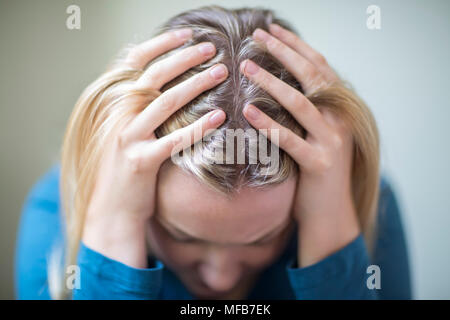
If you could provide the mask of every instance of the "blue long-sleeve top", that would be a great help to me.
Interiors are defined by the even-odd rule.
[[[386,176],[381,176],[378,212],[378,228],[373,255],[369,254],[362,234],[341,249],[313,265],[302,268],[296,266],[297,246],[297,232],[294,232],[288,244],[278,259],[263,271],[249,294],[247,299],[411,299],[410,273],[407,248],[398,204],[392,188]],[[16,294],[19,299],[50,299],[47,271],[49,256],[54,247],[63,240],[61,205],[59,191],[60,167],[56,164],[37,182],[29,193],[24,204],[17,239],[15,263],[15,274]],[[87,247],[81,241],[77,262],[80,278],[79,289],[73,289],[73,299],[190,299],[194,298],[174,273],[160,261],[155,258],[149,258],[149,268],[137,269],[111,259]],[[380,269],[367,268],[374,264]],[[378,277],[376,282],[374,276]]]

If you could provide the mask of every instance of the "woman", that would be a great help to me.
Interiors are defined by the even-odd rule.
[[[406,247],[396,199],[386,179],[380,178],[378,131],[369,109],[338,77],[322,56],[301,40],[287,23],[275,17],[270,10],[250,9],[229,10],[214,6],[185,12],[169,20],[155,37],[135,47],[82,93],[69,120],[63,146],[61,169],[56,167],[35,186],[25,205],[18,241],[16,267],[18,298],[137,299],[231,298],[322,299],[410,298],[409,270]],[[235,161],[239,151],[246,155],[243,163],[217,161],[217,148],[228,141],[225,133],[242,129],[247,143],[239,146],[225,144]],[[276,147],[267,163],[250,157],[255,142],[262,139]],[[64,261],[62,265],[57,246],[64,240]],[[262,129],[255,135],[247,134],[248,129]],[[65,210],[60,207],[59,185]],[[72,269],[78,277],[69,279]]]

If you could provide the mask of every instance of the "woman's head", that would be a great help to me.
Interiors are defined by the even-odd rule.
[[[269,172],[272,162],[250,161],[252,148],[260,142],[260,135],[245,134],[253,129],[241,113],[246,103],[252,103],[276,121],[304,138],[306,132],[280,104],[262,89],[245,78],[239,70],[240,63],[246,59],[251,59],[291,86],[303,92],[299,83],[265,48],[252,40],[251,35],[256,28],[267,30],[270,23],[277,23],[288,29],[293,30],[287,23],[275,17],[272,11],[260,9],[229,10],[214,6],[188,11],[174,17],[164,24],[159,32],[186,27],[193,29],[192,40],[151,62],[150,65],[187,46],[208,40],[215,45],[217,54],[210,60],[189,70],[165,85],[160,91],[164,91],[219,62],[226,65],[229,75],[224,82],[200,95],[174,114],[156,130],[156,136],[161,137],[192,123],[213,109],[223,109],[227,117],[212,139],[205,139],[192,146],[192,153],[180,152],[183,156],[166,160],[160,170],[158,178],[155,214],[150,225],[150,247],[154,254],[174,270],[191,290],[201,295],[227,291],[241,282],[244,277],[267,266],[280,254],[292,229],[291,208],[293,203],[297,179],[301,179],[301,172],[292,158],[282,150],[277,150],[277,170]],[[125,94],[120,85],[135,81],[143,71],[118,69],[113,67],[87,89],[80,98],[71,117],[64,141],[62,163],[62,190],[66,214],[68,245],[67,249],[68,261],[73,263],[81,235],[84,217],[104,145],[113,131],[131,114],[141,111],[136,106],[127,110],[115,103]],[[352,178],[353,194],[362,230],[369,240],[372,231],[378,188],[378,135],[374,119],[364,103],[342,84],[336,84],[307,97],[318,107],[331,109],[349,123],[355,142]],[[228,146],[225,135],[231,130],[242,130],[247,141],[241,149],[233,145],[234,161],[240,151],[244,153],[245,162],[217,163],[211,157],[217,147]],[[147,95],[149,102],[156,97],[153,91]],[[266,140],[269,149],[273,150],[270,142]]]
[[[284,23],[275,19],[270,11],[249,9],[227,10],[217,7],[208,7],[185,12],[171,19],[161,27],[160,33],[176,28],[190,27],[193,31],[192,40],[151,62],[152,64],[188,46],[207,41],[216,45],[216,55],[210,60],[191,69],[164,86],[162,92],[217,63],[224,63],[230,75],[224,82],[202,94],[178,111],[155,132],[159,138],[192,123],[213,109],[223,109],[226,114],[226,121],[214,134],[214,139],[205,139],[193,146],[192,155],[169,159],[159,171],[155,217],[152,221],[149,244],[154,253],[176,272],[193,293],[207,295],[223,293],[233,288],[252,272],[260,270],[269,263],[279,254],[292,226],[290,211],[294,196],[297,167],[293,160],[283,151],[277,149],[277,170],[267,174],[273,163],[251,162],[249,156],[261,138],[256,134],[252,136],[252,128],[242,115],[242,110],[247,103],[254,103],[278,122],[303,135],[304,131],[281,105],[263,90],[243,76],[239,69],[240,63],[246,59],[252,59],[292,86],[300,90],[300,85],[273,56],[269,55],[262,46],[253,41],[251,35],[256,28],[268,29],[269,23]],[[226,136],[231,133],[242,134],[246,142],[242,151],[244,159],[238,163],[237,152],[233,152],[231,163],[218,163],[214,157],[220,147],[225,157],[229,145]],[[238,142],[236,137],[235,151],[239,150]],[[264,138],[270,150],[272,145]]]
[[[227,195],[212,188],[194,176],[174,165],[166,164],[159,171],[155,216],[150,222],[148,241],[150,250],[180,277],[190,291],[203,297],[220,296],[238,288],[238,284],[266,266],[280,254],[294,227],[291,210],[296,188],[296,179],[292,177],[281,183],[262,188],[242,187],[237,191]]]

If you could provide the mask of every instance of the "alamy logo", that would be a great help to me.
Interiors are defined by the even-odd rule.
[[[66,12],[69,15],[66,20],[66,25],[67,29],[72,30],[77,29],[75,30],[80,30],[81,28],[81,11],[79,6],[75,5],[71,5],[67,7]]]
[[[371,290],[376,289],[381,289],[381,271],[379,266],[377,265],[371,265],[367,267],[366,273],[370,275],[367,280],[366,282],[367,288]]]
[[[66,281],[66,285],[67,289],[71,290],[75,289],[79,289],[81,288],[80,275],[80,267],[76,265],[69,265],[66,270],[66,274],[68,274]]]
[[[257,132],[253,127],[245,130],[241,129],[225,129],[225,138],[223,131],[215,129],[211,129],[205,132],[205,136],[199,139],[202,135],[201,128],[194,133],[194,141],[210,142],[210,148],[197,155],[195,145],[193,151],[189,148],[182,147],[192,145],[191,135],[184,136],[177,141],[171,151],[171,159],[175,164],[183,157],[190,157],[195,163],[206,162],[210,164],[260,164],[267,167],[266,175],[273,175],[278,171],[279,165],[279,129],[259,129]],[[270,154],[268,148],[269,142],[267,136],[270,136]],[[246,151],[248,149],[248,161],[246,162]],[[184,151],[180,157],[180,151]]]
[[[369,30],[380,30],[381,28],[381,10],[379,6],[375,5],[371,5],[367,7],[366,13],[369,14],[368,19],[367,17],[366,25]]]

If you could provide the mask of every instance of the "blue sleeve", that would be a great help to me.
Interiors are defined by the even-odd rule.
[[[120,262],[111,259],[89,248],[81,242],[78,258],[78,265],[80,269],[80,287],[73,289],[73,299],[93,300],[98,299],[113,299],[142,300],[157,299],[162,285],[162,277],[164,265],[159,260],[149,259],[149,267],[144,269],[139,269],[128,266]]]
[[[375,247],[373,255],[369,256],[365,242],[362,234],[338,251],[313,265],[303,268],[297,268],[296,261],[291,261],[287,268],[288,277],[297,299],[411,299],[410,273],[407,248],[398,204],[392,188],[386,178],[382,177],[380,187],[380,193]],[[379,266],[379,287],[369,289],[368,280],[372,283],[373,277],[377,272],[367,268],[371,265]]]
[[[41,178],[33,187],[27,196],[24,203],[17,236],[15,258],[15,287],[17,299],[50,299],[47,280],[47,264],[52,247],[61,240],[59,208],[58,193],[58,168],[54,167]]]
[[[49,258],[53,249],[63,242],[59,190],[59,166],[55,166],[40,179],[33,187],[26,199],[23,208],[18,233],[15,260],[15,278],[16,296],[20,299],[50,299],[47,270]],[[79,288],[73,289],[73,299],[152,299],[157,298],[161,287],[163,264],[158,261],[149,259],[149,269],[136,269],[110,259],[88,248],[81,242],[77,263],[79,278]]]

